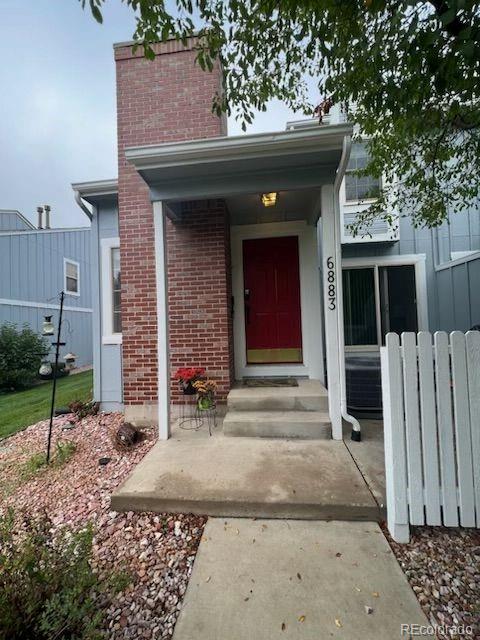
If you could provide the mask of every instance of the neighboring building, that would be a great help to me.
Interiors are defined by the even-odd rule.
[[[313,121],[289,124],[284,132],[227,137],[225,119],[211,114],[211,100],[221,84],[220,69],[206,74],[195,65],[194,39],[185,46],[174,41],[157,45],[155,60],[147,61],[127,43],[115,47],[117,70],[119,180],[73,184],[78,202],[92,220],[95,396],[104,409],[124,409],[128,421],[158,423],[161,437],[169,437],[169,407],[183,401],[170,373],[180,366],[204,366],[217,382],[219,400],[224,402],[234,382],[246,377],[285,376],[314,379],[328,387],[328,408],[334,438],[342,437],[342,416],[347,418],[345,358],[360,357],[360,368],[377,357],[385,331],[463,329],[480,322],[479,297],[472,294],[480,278],[479,212],[471,212],[434,232],[413,229],[407,217],[401,220],[398,234],[378,223],[371,238],[350,238],[346,226],[366,195],[373,195],[379,184],[353,176],[349,171],[365,161],[362,146],[354,146],[348,163],[352,126],[333,116],[322,127]],[[349,365],[347,376],[351,387],[358,382]],[[471,271],[470,279],[454,270]]]
[[[51,314],[56,327],[58,322],[59,294],[63,289],[66,293],[64,305],[64,322],[62,328],[62,339],[67,345],[61,349],[61,357],[72,351],[77,357],[76,366],[92,364],[92,319],[91,286],[91,244],[89,227],[59,229],[55,228],[37,228],[18,212],[0,210],[0,325],[10,321],[20,327],[26,323],[35,332],[41,333],[44,317]]]

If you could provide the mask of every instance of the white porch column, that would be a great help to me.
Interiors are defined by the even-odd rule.
[[[155,242],[156,276],[157,320],[157,362],[158,378],[158,431],[159,439],[166,440],[170,437],[170,386],[168,324],[167,277],[167,263],[165,233],[165,216],[164,207],[161,201],[153,202],[153,210]]]
[[[329,413],[332,426],[332,438],[342,440],[341,387],[341,375],[339,355],[340,343],[338,315],[340,311],[338,293],[338,283],[342,276],[341,264],[337,264],[337,243],[341,241],[336,234],[334,190],[334,185],[323,185],[321,192],[322,254],[322,264],[324,307],[326,352],[329,408]]]

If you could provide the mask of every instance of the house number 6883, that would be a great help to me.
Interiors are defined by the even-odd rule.
[[[329,257],[326,262],[327,268],[328,295],[329,307],[330,310],[335,310],[336,306],[336,296],[335,273],[335,265],[333,257]]]

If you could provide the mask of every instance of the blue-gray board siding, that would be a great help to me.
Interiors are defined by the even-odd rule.
[[[44,303],[57,296],[64,287],[64,258],[71,259],[80,264],[80,296],[66,296],[66,305],[73,307],[91,307],[90,242],[90,229],[80,231],[44,232],[40,231],[0,235],[0,298],[30,301]]]
[[[445,268],[437,272],[439,299],[439,323],[442,330],[449,331],[457,330],[466,331],[475,325],[480,325],[480,256],[479,258]]]
[[[443,330],[450,331],[455,329],[462,330],[470,329],[468,309],[478,310],[480,293],[467,284],[467,275],[472,283],[478,274],[475,268],[456,269],[454,276],[450,275],[448,281],[444,271],[435,271],[433,256],[434,246],[434,231],[425,228],[415,229],[411,224],[409,218],[402,218],[400,222],[400,240],[392,243],[371,243],[343,245],[342,254],[344,258],[422,254],[426,254],[426,269],[429,327],[431,331]],[[447,262],[450,251],[465,251],[480,250],[480,213],[476,209],[464,213],[453,215],[450,219],[450,224],[445,224],[438,230],[442,259]],[[454,310],[458,305],[461,298],[463,309]],[[455,302],[453,291],[454,285],[457,289]],[[473,271],[473,276],[468,275]]]
[[[65,300],[65,307],[92,309],[90,257],[91,253],[90,230],[37,231],[0,235],[0,299],[36,303],[29,307],[7,304],[0,305],[0,323],[12,321],[18,324],[29,323],[34,331],[40,331],[44,315],[58,313],[53,309],[37,308],[37,305],[52,304],[59,305],[59,293],[64,287],[64,258],[71,259],[80,264],[80,296],[66,295]],[[78,356],[78,366],[92,363],[92,313],[81,311],[67,311],[65,317],[67,321],[64,329],[68,332],[67,344],[63,352],[72,351]]]
[[[0,231],[25,230],[30,228],[26,222],[14,211],[0,211]]]
[[[123,406],[122,363],[122,356],[121,345],[113,344],[102,344],[102,323],[103,323],[101,302],[102,298],[101,281],[101,239],[115,238],[119,236],[117,204],[113,202],[109,204],[103,204],[100,209],[94,209],[94,215],[92,223],[92,240],[93,250],[92,261],[93,321],[94,349],[94,389],[95,399],[101,403],[104,410],[120,410]]]
[[[91,313],[64,311],[62,327],[62,341],[67,343],[60,351],[61,358],[70,351],[77,355],[76,365],[81,366],[92,364],[92,334],[91,327],[92,317]],[[10,321],[20,327],[26,323],[34,332],[41,333],[44,315],[53,315],[52,319],[56,328],[58,324],[59,310],[13,306],[0,304],[0,325]],[[52,357],[47,359],[53,359],[53,347],[50,352]],[[47,344],[51,344],[52,339],[47,339]]]

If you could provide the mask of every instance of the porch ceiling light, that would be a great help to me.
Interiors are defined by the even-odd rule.
[[[261,195],[261,199],[264,206],[267,207],[275,206],[277,200],[278,194],[277,192],[272,192],[268,193],[265,193]]]

